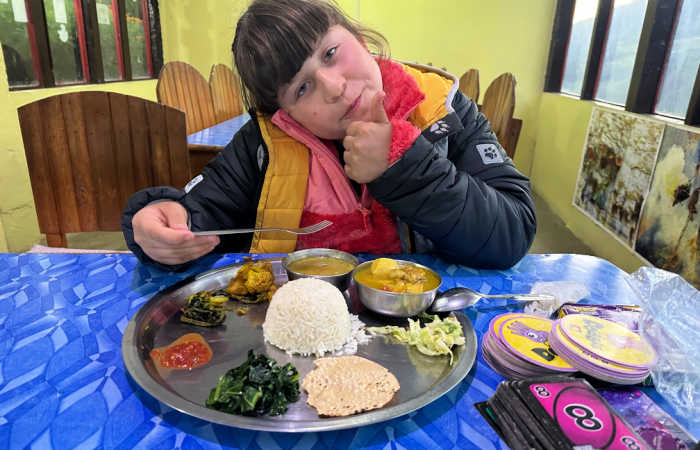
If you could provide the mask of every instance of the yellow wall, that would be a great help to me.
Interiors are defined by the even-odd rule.
[[[2,126],[0,133],[0,178],[3,186],[0,195],[0,219],[7,243],[7,251],[20,252],[26,250],[36,243],[40,237],[21,135],[16,109],[20,106],[48,96],[72,91],[97,89],[107,91],[113,91],[155,100],[155,82],[151,80],[127,83],[112,83],[99,86],[33,90],[9,92],[0,85],[0,122]],[[7,83],[4,66],[2,68],[3,83]]]
[[[62,88],[29,90],[9,92],[4,62],[0,51],[0,125],[0,179],[2,183],[0,194],[0,251],[22,252],[26,250],[39,241],[40,236],[17,115],[17,107],[45,97],[78,90],[96,90],[111,91],[156,100],[154,80],[129,82]],[[231,65],[230,47],[237,18],[247,2],[241,1],[199,0],[196,5],[186,0],[160,1],[161,28],[165,61],[180,60],[191,63],[208,79],[211,64],[220,63]]]
[[[472,66],[480,70],[482,96],[491,80],[503,72],[512,72],[517,78],[515,115],[524,120],[514,162],[522,172],[529,174],[535,147],[536,125],[555,0],[541,0],[536,7],[514,0],[442,0],[437,8],[435,3],[421,0],[384,1],[364,0],[339,0],[338,4],[351,15],[385,34],[390,43],[393,56],[399,59],[432,64],[459,75]],[[161,28],[165,61],[180,60],[193,64],[206,78],[213,63],[231,64],[230,47],[237,19],[247,4],[248,0],[202,0],[194,8],[188,0],[160,1]],[[72,88],[11,92],[7,92],[4,65],[0,64],[0,97],[0,176],[7,187],[0,194],[0,226],[11,251],[24,251],[38,241],[39,234],[16,112],[17,107],[43,97],[81,88]],[[112,90],[154,99],[154,81],[93,85],[86,89]]]
[[[515,157],[517,168],[531,176],[533,188],[564,221],[569,228],[598,254],[630,272],[644,263],[629,249],[572,206],[572,197],[580,164],[588,122],[593,104],[557,94],[542,94],[542,88],[551,32],[555,0],[540,0],[534,8],[530,2],[511,0],[443,0],[436,2],[421,0],[338,0],[338,4],[352,16],[383,33],[389,39],[393,57],[402,60],[434,64],[459,76],[469,68],[479,68],[482,96],[491,80],[503,72],[512,72],[517,78],[515,115],[524,121]],[[16,112],[17,107],[43,97],[77,88],[8,92],[4,65],[0,51],[0,179],[3,187],[0,193],[0,251],[24,251],[38,241],[39,234]],[[196,5],[186,0],[160,1],[161,26],[165,61],[180,60],[193,64],[206,78],[213,63],[231,64],[230,47],[237,19],[249,0],[200,0]],[[155,100],[155,81],[92,85],[89,89],[111,90]]]
[[[402,60],[431,64],[437,67],[443,67],[459,77],[469,68],[477,68],[480,73],[480,99],[492,80],[502,73],[511,71],[517,79],[515,116],[523,119],[523,126],[519,139],[514,160],[517,167],[525,174],[529,174],[535,148],[536,126],[548,52],[555,4],[555,0],[538,0],[535,7],[530,1],[504,0],[444,0],[436,1],[414,0],[390,1],[359,0],[360,20],[383,33],[390,42],[393,57]]]
[[[6,100],[4,97],[8,90],[8,83],[5,70],[1,70],[0,73],[0,123],[5,123],[3,112],[6,108],[5,106]],[[2,199],[7,195],[3,191],[8,188],[6,187],[0,193],[0,252],[7,252],[8,248],[3,221],[3,203]],[[2,170],[4,157],[6,151],[3,137],[10,128],[10,124],[0,127],[0,182],[6,186],[8,183],[5,183],[6,179]],[[3,52],[0,51],[0,68],[4,69],[4,57]]]
[[[178,60],[187,62],[195,67],[208,79],[212,64],[222,63],[232,67],[231,45],[238,18],[249,2],[245,0],[199,0],[195,2],[188,0],[160,0],[161,31],[163,38],[163,49],[165,62]]]
[[[538,118],[537,147],[532,173],[532,183],[535,190],[564,222],[573,233],[590,247],[593,252],[629,272],[633,271],[646,263],[643,259],[572,205],[573,196],[584,150],[585,139],[592,109],[596,102],[582,101],[562,94],[543,94]],[[646,115],[641,117],[650,118],[665,123],[660,117]],[[601,107],[616,110],[621,109],[601,104]],[[699,128],[683,127],[696,132],[700,132]]]
[[[633,271],[645,263],[636,254],[572,205],[573,195],[577,181],[589,121],[594,102],[584,101],[558,94],[543,94],[538,118],[537,147],[532,172],[532,183],[535,190],[575,235],[589,246],[593,252],[627,271]]]

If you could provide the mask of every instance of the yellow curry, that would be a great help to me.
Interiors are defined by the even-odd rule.
[[[309,275],[320,275],[324,276],[329,275],[338,275],[345,274],[353,270],[354,265],[344,260],[338,258],[323,256],[316,257],[308,257],[299,259],[292,262],[287,266],[289,270],[298,273]]]
[[[399,263],[395,260],[388,258],[378,258],[372,262],[372,264],[359,269],[354,276],[357,282],[370,287],[381,290],[400,293],[419,293],[428,291],[436,288],[440,285],[440,280],[438,276],[432,272],[411,264]]]

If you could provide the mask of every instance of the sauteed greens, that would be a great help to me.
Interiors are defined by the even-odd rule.
[[[288,363],[281,367],[273,360],[249,350],[247,361],[241,365],[228,371],[220,377],[216,388],[212,389],[206,401],[206,407],[229,413],[249,416],[272,415],[279,415],[286,412],[288,404],[297,401],[299,397],[299,376],[297,370],[292,364]]]
[[[226,319],[226,312],[232,309],[223,305],[231,298],[223,289],[217,291],[204,291],[193,294],[187,299],[185,305],[181,308],[182,314],[179,319],[183,322],[201,326],[215,326],[220,324]]]
[[[439,315],[432,315],[424,313],[417,317],[421,319],[432,320],[422,327],[420,321],[415,321],[409,318],[409,325],[408,329],[396,326],[370,327],[366,329],[372,333],[379,334],[390,335],[399,341],[413,345],[422,353],[428,355],[437,355],[450,354],[450,366],[453,362],[452,346],[457,345],[464,345],[465,340],[461,326],[458,320],[454,316],[449,316],[444,319],[440,319]]]

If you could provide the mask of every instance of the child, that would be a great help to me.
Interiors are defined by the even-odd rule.
[[[136,193],[129,201],[121,221],[128,246],[142,261],[173,270],[212,251],[282,253],[304,248],[327,247],[358,253],[435,252],[445,260],[481,268],[510,268],[530,247],[537,225],[528,179],[514,168],[475,103],[458,91],[455,77],[429,67],[410,66],[387,59],[382,36],[351,21],[335,6],[320,0],[255,0],[238,22],[232,50],[243,87],[243,98],[252,118],[233,138],[230,144],[182,191],[168,187],[149,188]],[[279,232],[195,237],[190,230],[201,230],[276,226],[290,228],[313,224],[327,218],[334,225],[314,234],[297,236]],[[372,43],[379,56],[372,56],[367,45]]]

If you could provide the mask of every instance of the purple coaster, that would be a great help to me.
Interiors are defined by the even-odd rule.
[[[641,311],[641,307],[634,305],[609,305],[587,304],[581,304],[565,303],[560,308],[558,314],[558,319],[570,314],[584,314],[612,321],[620,324],[635,332],[638,332],[639,326],[639,318]]]

